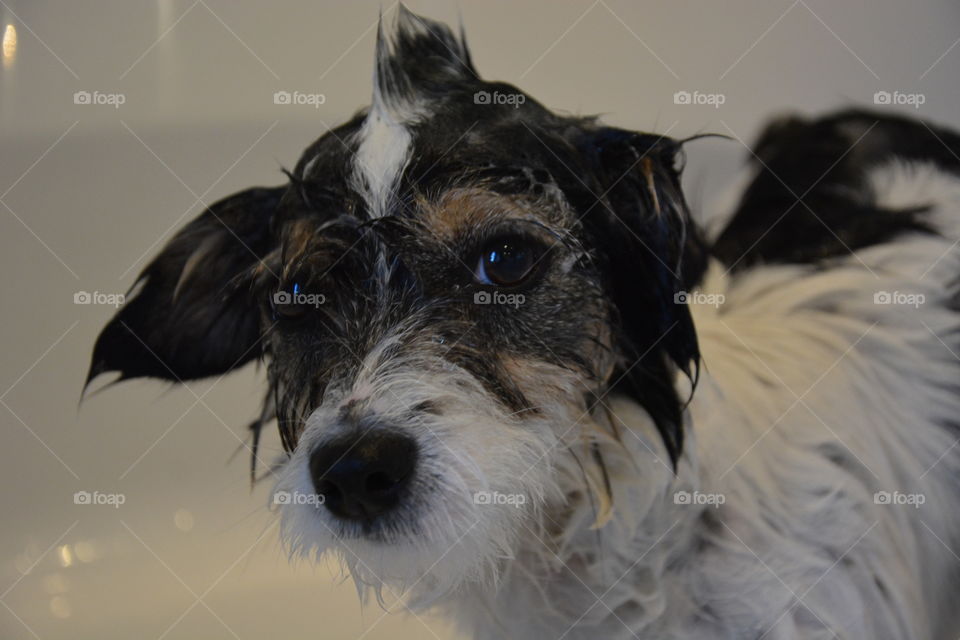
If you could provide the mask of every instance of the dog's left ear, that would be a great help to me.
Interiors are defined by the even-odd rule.
[[[249,291],[236,286],[237,277],[248,272],[273,248],[271,219],[287,187],[247,189],[213,204],[172,238],[156,258],[141,272],[133,289],[134,293],[100,334],[95,346],[87,384],[102,373],[116,371],[120,373],[118,380],[145,376],[180,381],[221,374],[259,356],[260,320],[258,307],[251,301]]]
[[[673,382],[676,368],[695,381],[699,365],[699,352],[696,334],[684,293],[694,286],[705,271],[707,248],[687,209],[680,182],[680,143],[672,139],[611,128],[594,130],[580,147],[592,166],[602,198],[582,220],[600,259],[615,317],[618,349],[623,363],[612,379],[619,391],[637,399],[655,421],[674,465],[681,453],[683,440],[682,419],[683,399],[679,398]]]

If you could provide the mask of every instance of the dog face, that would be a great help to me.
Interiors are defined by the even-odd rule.
[[[447,28],[402,10],[391,33],[379,33],[373,105],[310,146],[282,187],[246,190],[213,205],[177,235],[139,277],[136,293],[99,336],[89,378],[107,372],[181,380],[220,374],[258,357],[267,362],[270,392],[254,432],[275,416],[287,455],[277,486],[294,498],[282,507],[285,536],[299,552],[338,549],[358,581],[375,586],[393,582],[436,594],[491,573],[525,527],[543,526],[542,509],[558,510],[585,483],[564,462],[583,449],[583,464],[602,464],[602,457],[591,454],[591,430],[610,425],[597,418],[609,393],[628,394],[650,414],[674,463],[682,451],[681,404],[673,385],[677,369],[693,377],[699,355],[689,313],[674,297],[701,276],[704,248],[688,216],[679,187],[676,141],[602,126],[593,119],[557,116],[512,86],[479,80],[464,42]]]

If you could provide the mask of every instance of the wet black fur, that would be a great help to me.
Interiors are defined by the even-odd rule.
[[[167,244],[160,256],[148,265],[137,278],[139,292],[123,306],[102,332],[95,346],[88,382],[104,372],[119,371],[122,379],[148,376],[179,381],[221,374],[259,357],[260,321],[249,313],[250,301],[246,293],[235,286],[234,278],[272,249],[274,241],[269,231],[270,218],[286,188],[249,188],[219,201],[190,223]],[[192,257],[197,261],[193,274],[173,296],[185,266]]]
[[[960,135],[910,118],[862,110],[848,110],[817,119],[790,117],[771,123],[755,143],[751,160],[758,173],[745,192],[729,224],[711,249],[715,256],[736,270],[762,263],[817,263],[865,247],[891,241],[904,232],[933,232],[924,219],[925,207],[891,211],[877,206],[866,180],[869,170],[894,160],[931,162],[946,171],[960,174]]]
[[[476,91],[520,93],[514,86],[479,80],[463,44],[443,26],[402,11],[396,38],[379,46],[380,88],[387,101],[424,100],[433,116],[412,126],[413,152],[385,217],[373,221],[352,185],[353,136],[362,124],[364,112],[311,145],[284,186],[243,192],[215,204],[175,237],[140,275],[141,290],[104,329],[95,346],[90,378],[111,370],[126,378],[144,376],[181,380],[217,375],[258,356],[267,361],[284,448],[294,448],[303,421],[322,399],[326,386],[349,378],[363,357],[385,332],[401,321],[418,326],[411,349],[430,350],[470,371],[505,406],[513,411],[536,410],[491,354],[509,354],[549,361],[599,379],[596,387],[582,390],[588,408],[610,390],[631,396],[650,413],[675,464],[683,449],[682,404],[672,384],[676,369],[695,377],[700,355],[688,307],[674,303],[674,293],[693,287],[704,271],[707,249],[688,213],[679,185],[678,144],[670,139],[602,126],[593,119],[556,116],[528,96],[522,106],[474,104]],[[524,290],[528,302],[517,309],[474,305],[471,261],[486,237],[502,229],[473,229],[447,246],[418,227],[418,198],[433,201],[449,188],[472,186],[534,201],[558,189],[573,215],[536,229],[512,229],[540,237],[545,252],[543,273]],[[277,316],[269,304],[271,294],[295,283],[328,296],[324,306],[297,320]],[[612,335],[616,369],[604,381],[583,346],[601,336],[584,334],[592,319],[605,323]],[[186,261],[198,250],[208,250],[174,299],[173,292]],[[562,279],[557,266],[562,256],[576,255],[575,267]]]

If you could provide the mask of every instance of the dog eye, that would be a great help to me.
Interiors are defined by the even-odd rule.
[[[299,319],[305,316],[315,305],[310,303],[317,297],[302,292],[299,284],[293,284],[290,290],[279,290],[273,293],[271,297],[271,305],[274,312],[275,316],[287,319]]]
[[[481,252],[474,273],[474,279],[481,284],[505,286],[516,286],[527,280],[534,270],[540,256],[539,248],[529,240],[518,236],[501,236],[487,243]]]

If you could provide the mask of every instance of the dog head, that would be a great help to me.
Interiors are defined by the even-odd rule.
[[[555,508],[585,490],[582,480],[563,471],[565,459],[587,452],[576,464],[603,464],[590,448],[602,434],[608,394],[626,395],[647,410],[674,465],[683,447],[682,402],[673,384],[678,371],[695,378],[699,352],[688,308],[676,298],[700,277],[706,252],[688,214],[679,186],[676,140],[603,126],[594,119],[558,116],[513,86],[479,79],[464,42],[445,27],[401,9],[393,29],[379,32],[372,106],[310,145],[283,187],[249,189],[214,204],[176,235],[139,277],[135,294],[103,331],[95,347],[90,377],[109,371],[181,381],[224,373],[258,357],[267,363],[270,389],[264,416],[276,418],[287,458],[279,473],[284,533],[296,551],[339,551],[358,581],[376,586],[392,582],[437,594],[491,574],[527,526],[541,526],[543,507]]]

